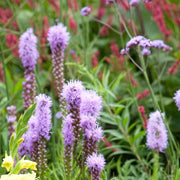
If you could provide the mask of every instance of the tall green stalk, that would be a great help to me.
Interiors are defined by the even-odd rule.
[[[158,152],[154,152],[154,161],[153,174],[152,180],[158,180],[158,174],[159,160],[159,153]]]

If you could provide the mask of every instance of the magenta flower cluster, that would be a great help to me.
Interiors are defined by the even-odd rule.
[[[120,54],[121,53],[123,55],[128,54],[131,47],[136,47],[137,45],[141,47],[142,49],[142,55],[146,56],[151,54],[150,48],[154,48],[161,49],[164,51],[168,51],[172,50],[172,48],[164,43],[162,40],[157,40],[151,41],[151,40],[139,35],[139,36],[134,37],[127,42],[126,44],[126,48],[121,50]]]
[[[168,142],[168,136],[166,127],[163,121],[165,115],[163,114],[165,113],[160,113],[159,111],[155,111],[157,112],[150,113],[149,122],[148,120],[147,129],[147,141],[146,143],[147,147],[157,152],[165,152],[163,151],[167,148]]]

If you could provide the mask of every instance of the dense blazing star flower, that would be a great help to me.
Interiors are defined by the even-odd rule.
[[[174,99],[177,107],[178,107],[178,111],[180,111],[180,90],[176,91],[175,95],[174,93],[175,97],[172,99]]]
[[[84,16],[88,16],[90,14],[91,10],[91,8],[89,7],[85,7],[81,9],[81,15]]]
[[[91,130],[95,129],[97,125],[96,118],[95,118],[91,116],[87,116],[82,114],[81,117],[81,121],[80,125],[81,125],[83,131],[85,131],[87,129]]]
[[[29,28],[25,33],[21,35],[19,45],[19,52],[22,63],[25,69],[24,75],[25,77],[25,82],[23,82],[23,90],[24,108],[28,108],[31,104],[33,104],[36,93],[35,76],[34,72],[35,66],[39,57],[39,55],[37,47],[37,38],[33,33],[33,29],[31,28]]]
[[[67,109],[70,110],[72,108],[77,108],[79,109],[81,101],[81,94],[84,90],[85,89],[84,86],[83,86],[81,81],[76,80],[74,81],[70,81],[66,84],[64,84],[62,92],[62,96],[66,101],[67,105]]]
[[[135,6],[139,4],[139,0],[131,0],[129,3],[130,6]]]
[[[65,26],[61,23],[57,24],[59,25],[55,25],[49,28],[48,35],[48,39],[52,53],[52,58],[53,74],[55,78],[55,82],[57,87],[58,94],[60,105],[60,110],[62,113],[63,114],[64,107],[65,105],[63,100],[62,99],[62,95],[61,95],[64,82],[64,51],[67,46],[69,43],[70,35],[68,31],[67,33],[67,27]]]
[[[35,69],[35,65],[37,62],[38,57],[39,59],[39,54],[37,48],[37,42],[38,42],[37,38],[33,33],[33,29],[31,28],[29,28],[25,33],[20,36],[19,49],[19,54],[22,61],[23,66],[28,69],[30,70],[34,70]]]
[[[80,113],[88,116],[98,117],[99,113],[102,108],[102,98],[98,95],[97,94],[95,91],[91,90],[87,90],[82,92],[81,100]]]
[[[73,144],[74,137],[73,132],[74,126],[73,128],[72,122],[73,124],[73,119],[71,118],[71,114],[70,114],[68,115],[67,115],[63,122],[63,127],[62,131],[64,139],[64,145],[66,146],[70,145],[68,146],[72,146]]]
[[[38,94],[40,95],[36,96],[35,102],[37,102],[36,108],[35,111],[35,117],[37,120],[38,121],[37,126],[38,136],[43,138],[47,140],[51,139],[50,138],[50,131],[52,127],[51,122],[51,116],[52,118],[50,107],[52,106],[52,102],[51,98],[47,96],[44,94]]]
[[[60,51],[64,51],[67,45],[69,44],[70,34],[71,33],[67,32],[67,27],[65,26],[61,23],[57,24],[59,25],[55,25],[50,27],[48,32],[48,36],[47,40],[49,41],[50,45],[50,46],[52,53],[56,53]]]
[[[162,152],[167,148],[168,142],[168,136],[166,127],[163,121],[164,115],[165,117],[164,113],[160,113],[159,111],[155,111],[157,112],[150,113],[149,122],[148,120],[147,129],[147,141],[146,143],[147,147],[157,152]]]
[[[87,162],[86,162],[88,167],[89,167],[92,177],[92,180],[100,180],[100,174],[101,172],[104,168],[105,164],[105,160],[102,154],[96,155],[98,154],[94,153],[93,154],[87,157]]]

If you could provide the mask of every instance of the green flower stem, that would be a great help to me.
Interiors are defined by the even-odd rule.
[[[153,172],[153,176],[152,180],[158,180],[158,174],[159,160],[159,153],[158,152],[154,152],[154,163]]]

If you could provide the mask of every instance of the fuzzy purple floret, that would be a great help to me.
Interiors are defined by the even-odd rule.
[[[84,16],[88,16],[90,14],[91,10],[91,8],[89,7],[85,7],[81,9],[81,15]]]
[[[178,107],[178,111],[180,111],[180,90],[176,91],[175,95],[174,93],[175,97],[172,99],[174,99],[177,107]]]
[[[151,52],[148,48],[143,48],[142,52],[141,52],[143,56],[148,56],[152,53]]]
[[[62,97],[66,100],[67,104],[67,109],[70,109],[72,107],[78,109],[79,109],[81,101],[81,94],[84,90],[85,89],[84,86],[83,86],[81,81],[77,81],[77,80],[75,81],[70,81],[66,84],[64,84],[62,92]]]
[[[62,132],[64,139],[64,145],[66,146],[71,145],[69,146],[73,146],[73,142],[74,138],[73,131],[74,128],[72,124],[73,123],[73,119],[71,118],[72,114],[68,114],[70,115],[67,115],[63,122],[63,127]]]
[[[54,53],[60,51],[64,51],[69,42],[70,36],[69,32],[67,32],[67,27],[65,26],[61,23],[58,24],[50,27],[48,32],[48,36],[47,40],[49,41],[51,50]]]
[[[104,169],[105,164],[105,160],[103,155],[102,154],[96,155],[98,154],[94,153],[93,154],[87,157],[87,162],[86,162],[88,167],[91,169],[94,169],[100,172]]]
[[[168,136],[166,127],[163,121],[165,115],[163,114],[165,113],[160,113],[159,111],[155,111],[157,112],[150,113],[150,117],[147,126],[147,140],[146,144],[148,148],[155,150],[157,152],[165,152],[163,151],[167,148],[168,142]]]
[[[49,134],[52,127],[51,122],[51,116],[52,118],[50,107],[52,106],[52,102],[50,97],[49,97],[44,94],[39,94],[41,95],[36,96],[35,100],[37,103],[35,111],[35,116],[38,122],[37,125],[38,136],[41,138],[46,138],[44,139],[48,140],[50,139],[50,135]]]
[[[102,140],[103,135],[103,131],[101,127],[97,127],[93,129],[86,129],[84,135],[87,139],[88,140],[92,139],[94,143],[95,142],[99,142],[100,140],[101,138]]]
[[[87,90],[82,92],[81,100],[80,113],[87,116],[92,116],[96,118],[98,117],[99,113],[102,108],[102,98],[98,95],[97,94],[95,91],[91,90]]]
[[[80,124],[82,128],[83,131],[87,130],[85,129],[90,129],[91,130],[95,128],[96,128],[97,125],[96,118],[95,118],[91,116],[90,117],[85,115],[81,115],[81,120]]]
[[[33,33],[33,29],[31,28],[30,27],[27,31],[20,36],[19,49],[19,55],[22,61],[22,63],[24,67],[30,69],[28,70],[33,70],[35,69],[35,65],[37,62],[38,57],[39,59],[39,52],[38,54],[37,44],[38,40],[36,36]]]

